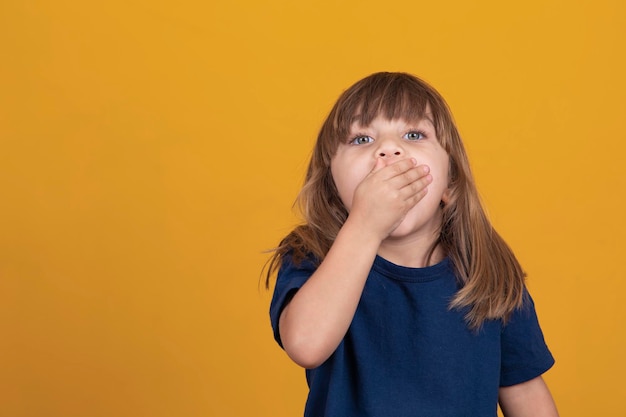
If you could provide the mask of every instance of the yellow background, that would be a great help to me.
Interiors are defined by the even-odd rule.
[[[385,70],[412,72],[432,83],[448,100],[466,142],[481,193],[495,225],[515,250],[526,269],[546,337],[558,364],[545,375],[563,416],[626,416],[625,306],[626,250],[625,79],[626,9],[622,0],[438,1],[220,1],[178,0],[47,1],[3,0],[0,9],[0,417],[113,416],[301,416],[306,392],[304,375],[273,342],[268,319],[269,294],[258,287],[261,270],[270,249],[297,221],[291,210],[318,127],[341,91],[370,72]]]

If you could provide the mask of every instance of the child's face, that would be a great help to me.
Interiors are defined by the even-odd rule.
[[[410,210],[404,220],[391,234],[391,238],[407,237],[416,233],[435,234],[439,229],[441,221],[440,211],[440,202],[448,199],[449,156],[439,143],[429,110],[422,120],[411,122],[400,119],[388,120],[379,116],[368,126],[361,126],[356,123],[352,125],[349,137],[342,140],[331,162],[331,172],[340,197],[349,213],[355,190],[360,183],[372,170],[378,158],[382,158],[387,165],[401,159],[414,158],[418,165],[427,165],[433,178],[426,195],[417,205]]]

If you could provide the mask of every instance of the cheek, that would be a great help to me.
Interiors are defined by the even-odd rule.
[[[442,164],[431,174],[433,174],[434,182],[440,187],[447,187],[449,183],[449,174],[448,165],[446,164]]]
[[[335,166],[331,166],[331,172],[333,180],[339,196],[346,209],[350,210],[355,190],[369,172],[366,168],[360,169],[352,165],[344,165],[342,166],[339,165]]]
[[[356,188],[347,173],[342,170],[333,170],[333,179],[339,196],[341,200],[348,210],[350,209],[355,188]]]
[[[433,178],[433,182],[429,185],[430,191],[437,196],[437,198],[445,196],[448,188],[450,176],[449,167],[449,159],[445,151],[441,150],[442,152],[432,156],[422,163],[424,163],[429,166],[431,170],[430,172]]]

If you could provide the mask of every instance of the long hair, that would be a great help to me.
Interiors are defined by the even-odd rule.
[[[436,135],[449,157],[449,200],[442,204],[442,222],[438,238],[431,249],[430,255],[438,244],[451,260],[461,287],[450,303],[450,308],[461,309],[467,312],[465,317],[470,328],[478,329],[486,319],[502,319],[505,323],[512,312],[522,306],[525,274],[512,251],[491,225],[481,204],[466,152],[450,111],[445,101],[437,91],[425,82],[410,74],[381,72],[373,74],[357,82],[340,96],[321,127],[306,174],[304,185],[296,201],[305,222],[298,226],[283,239],[268,262],[266,287],[269,287],[271,277],[281,265],[287,253],[297,263],[312,257],[315,262],[322,262],[349,214],[340,199],[331,174],[331,161],[341,141],[346,139],[353,121],[367,127],[378,115],[389,119],[420,120],[428,107],[432,114]]]

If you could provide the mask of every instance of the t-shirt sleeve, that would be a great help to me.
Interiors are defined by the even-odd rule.
[[[503,328],[501,343],[502,353],[502,362],[500,378],[500,386],[509,386],[528,381],[539,376],[552,367],[555,361],[545,342],[543,334],[539,324],[533,300],[525,288],[523,306],[512,314],[510,321]]]
[[[316,267],[311,260],[305,260],[297,265],[292,262],[291,257],[286,256],[280,269],[277,278],[272,300],[270,306],[270,318],[275,340],[283,348],[279,330],[279,318],[284,308],[295,294],[315,271]]]

